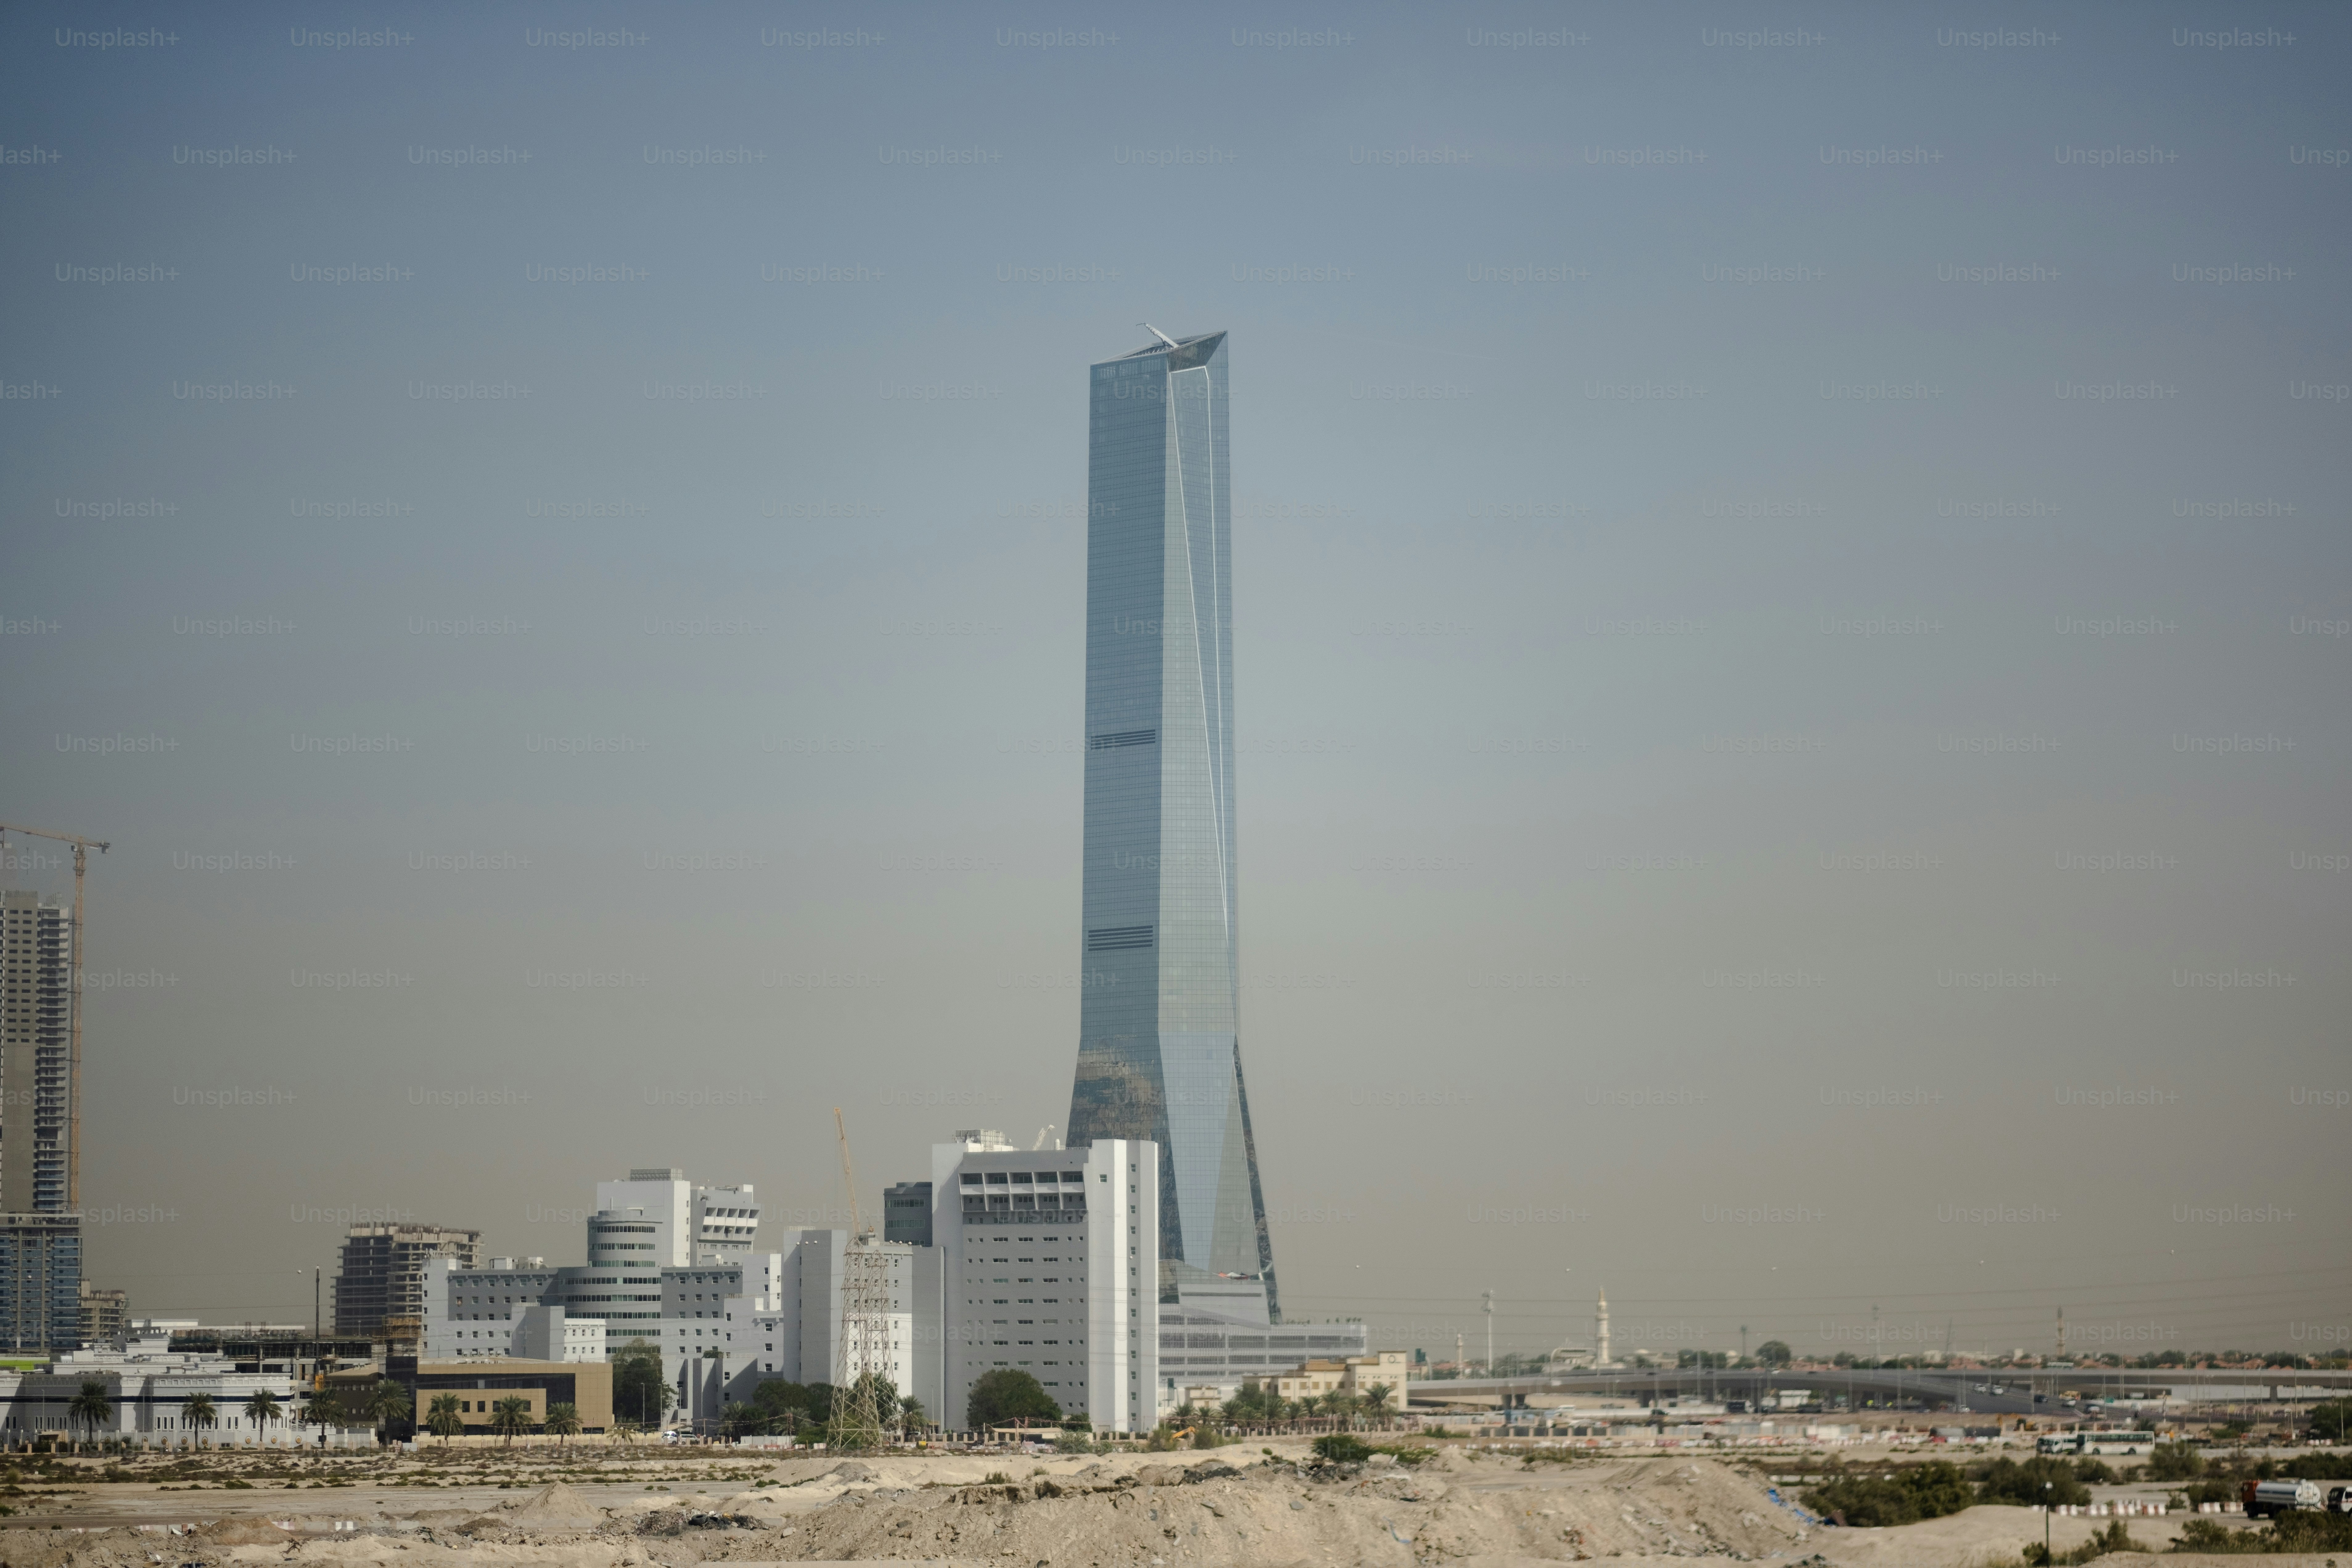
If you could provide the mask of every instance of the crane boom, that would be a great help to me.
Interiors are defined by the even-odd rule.
[[[0,847],[5,847],[5,836],[8,831],[73,845],[75,885],[69,980],[69,1066],[67,1210],[79,1212],[79,1093],[82,1024],[80,975],[85,966],[83,941],[84,881],[87,850],[93,846],[103,854],[110,843],[16,825],[0,824]]]

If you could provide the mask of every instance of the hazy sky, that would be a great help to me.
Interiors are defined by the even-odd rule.
[[[2062,1304],[2082,1349],[2343,1348],[2352,1334],[2348,466],[2352,21],[2339,6],[1564,5],[1433,6],[16,5],[0,23],[3,819],[110,839],[90,875],[83,1172],[90,1274],[147,1312],[294,1319],[353,1211],[481,1227],[492,1249],[577,1261],[593,1182],[649,1163],[755,1184],[780,1222],[842,1211],[830,1109],[846,1110],[866,1210],[955,1128],[1064,1122],[1076,1048],[1087,366],[1166,332],[1231,331],[1244,1058],[1289,1315],[1363,1315],[1383,1346],[1481,1344],[1478,1290],[1497,1291],[1499,1349],[1582,1340],[1605,1284],[1622,1352],[1784,1337],[1801,1349],[2047,1347]]]

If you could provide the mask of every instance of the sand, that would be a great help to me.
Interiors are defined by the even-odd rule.
[[[1517,1458],[1451,1447],[1424,1465],[1317,1466],[1301,1444],[1286,1442],[1190,1454],[1056,1458],[933,1456],[711,1467],[699,1488],[681,1470],[671,1490],[560,1483],[454,1510],[452,1497],[375,1486],[334,1499],[341,1516],[244,1512],[177,1536],[129,1528],[0,1531],[0,1562],[7,1568],[173,1568],[271,1562],[338,1568],[680,1568],[698,1563],[847,1563],[884,1559],[1009,1568],[1184,1568],[1196,1564],[1493,1568],[1598,1559],[1626,1565],[1712,1557],[1820,1568],[1987,1568],[2042,1537],[2040,1513],[1992,1506],[1895,1530],[1811,1527],[1771,1500],[1753,1476],[1711,1459],[1685,1457],[1525,1465]],[[2189,1516],[2127,1520],[2133,1535],[2160,1551]],[[2053,1544],[2071,1547],[2105,1521],[2054,1520]],[[255,1510],[294,1501],[234,1493],[219,1500]],[[2189,1568],[2205,1559],[2166,1555],[2164,1568]],[[2101,1561],[2120,1567],[2146,1560],[2116,1555]]]

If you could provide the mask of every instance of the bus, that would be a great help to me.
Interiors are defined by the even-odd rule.
[[[2150,1451],[2158,1441],[2157,1434],[2149,1430],[2099,1430],[2042,1436],[2037,1442],[2037,1451],[2043,1455],[2061,1455],[2142,1454]]]

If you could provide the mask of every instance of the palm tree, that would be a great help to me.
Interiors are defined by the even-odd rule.
[[[292,1416],[296,1425],[318,1426],[323,1448],[326,1427],[334,1421],[339,1414],[332,1395],[322,1392],[314,1392],[303,1397]]]
[[[379,1379],[366,1395],[366,1415],[380,1427],[380,1441],[389,1441],[395,1428],[404,1421],[413,1419],[415,1406],[414,1398],[407,1387],[395,1380],[387,1377]]]
[[[245,1415],[254,1423],[257,1433],[257,1447],[267,1441],[268,1424],[278,1417],[278,1403],[274,1394],[267,1390],[255,1390],[244,1405]]]
[[[188,1426],[200,1434],[198,1440],[200,1447],[203,1441],[202,1434],[216,1425],[218,1419],[215,1402],[209,1394],[199,1393],[188,1397],[184,1405],[184,1417]]]
[[[529,1431],[531,1426],[530,1400],[523,1395],[511,1395],[499,1400],[493,1405],[491,1425],[493,1429],[502,1435],[508,1447],[517,1433]]]
[[[443,1438],[446,1446],[447,1439],[462,1433],[464,1424],[460,1410],[460,1401],[455,1394],[441,1394],[434,1396],[428,1407],[426,1426],[428,1431]]]
[[[88,1427],[94,1442],[99,1424],[111,1420],[113,1408],[107,1396],[107,1386],[102,1381],[90,1380],[81,1383],[79,1394],[69,1403],[68,1413],[69,1429],[76,1421]],[[79,1453],[78,1440],[74,1445],[74,1451]]]
[[[549,1405],[543,1429],[559,1437],[559,1446],[562,1447],[562,1440],[581,1432],[583,1427],[575,1404],[560,1402]]]
[[[928,1416],[919,1402],[912,1398],[904,1398],[898,1413],[902,1430],[910,1440],[929,1424]]]
[[[611,1431],[625,1444],[633,1444],[643,1429],[636,1421],[625,1417],[616,1417],[614,1421]]]

